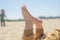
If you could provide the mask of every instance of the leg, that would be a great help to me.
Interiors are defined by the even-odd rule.
[[[25,21],[25,26],[26,24],[23,35],[23,39],[21,40],[33,40],[34,38],[33,30],[32,25],[32,23],[27,21]]]
[[[1,19],[1,26],[3,26],[3,23]]]
[[[29,14],[25,7],[22,7],[22,10],[23,16],[25,20],[25,27],[23,35],[22,40],[33,40],[34,38],[33,29],[32,25],[33,26],[30,15]]]
[[[1,25],[2,27],[2,23],[1,21]]]
[[[43,30],[42,25],[42,21],[36,20],[36,35],[35,40],[41,40],[41,38],[43,35]]]
[[[5,26],[5,19],[3,22],[3,26]]]

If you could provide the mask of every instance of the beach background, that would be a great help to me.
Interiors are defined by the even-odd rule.
[[[24,32],[25,22],[23,21],[6,21],[6,26],[5,27],[3,26],[2,28],[0,24],[0,40],[22,40],[23,30]],[[60,19],[41,19],[43,20],[43,24],[42,25],[44,29],[44,32],[47,33],[48,33],[54,30],[55,29],[60,29]],[[34,25],[33,24],[34,28],[33,26],[34,30],[35,31],[36,26]],[[27,25],[28,25],[28,24],[27,23]]]

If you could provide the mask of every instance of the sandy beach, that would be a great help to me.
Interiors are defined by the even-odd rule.
[[[6,21],[6,26],[5,27],[1,27],[1,24],[0,27],[0,40],[22,40],[22,36],[24,29],[25,25],[24,21],[13,21],[15,22],[10,21]],[[53,31],[55,29],[60,29],[60,19],[44,19],[43,21],[43,25],[42,23],[44,30],[44,32],[47,33]],[[34,24],[34,28],[36,27]],[[36,29],[34,29],[34,30],[35,30]]]

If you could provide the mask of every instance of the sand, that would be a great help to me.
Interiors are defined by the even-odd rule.
[[[13,21],[15,22],[9,21],[11,22],[6,21],[6,26],[5,27],[3,26],[2,28],[0,24],[0,40],[22,40],[22,37],[24,29],[25,26],[24,21]],[[45,33],[47,33],[53,31],[55,29],[60,29],[60,19],[44,19],[43,21],[43,25],[42,23]],[[34,28],[36,27],[34,24]],[[34,30],[35,30],[36,29],[34,29]]]

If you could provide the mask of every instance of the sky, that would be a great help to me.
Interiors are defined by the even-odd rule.
[[[5,14],[7,17],[5,18],[10,19],[23,19],[22,12],[21,13],[21,8],[24,4],[26,6],[31,15],[37,18],[39,17],[37,16],[47,16],[45,17],[50,16],[60,16],[60,0],[0,0],[0,10],[3,9],[5,10]]]

